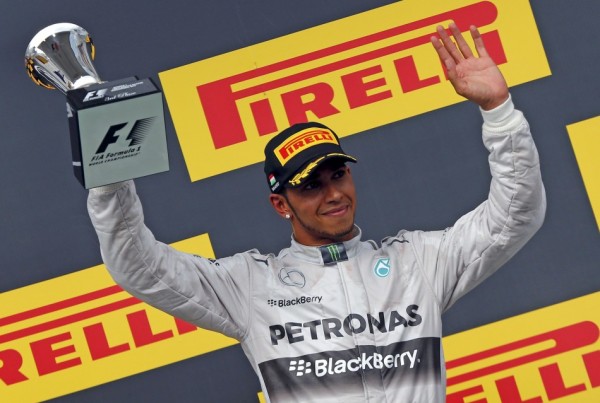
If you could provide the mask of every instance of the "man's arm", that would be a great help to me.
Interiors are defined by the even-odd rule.
[[[432,38],[432,43],[448,71],[448,76],[456,91],[480,106],[483,119],[483,141],[489,152],[489,164],[492,177],[488,199],[474,210],[460,218],[451,228],[441,232],[414,234],[413,245],[422,257],[425,274],[429,279],[442,309],[447,309],[459,298],[489,276],[519,251],[541,226],[544,219],[546,204],[545,194],[540,171],[538,154],[530,132],[529,126],[522,113],[515,109],[503,76],[487,53],[482,39],[475,27],[470,29],[479,57],[475,57],[455,25],[451,23],[450,30],[456,41],[456,46],[443,29],[438,26],[438,34],[441,39]]]
[[[129,293],[159,309],[201,327],[217,331],[239,340],[244,337],[248,316],[251,273],[247,254],[240,254],[215,261],[180,252],[156,240],[151,232],[145,225],[141,203],[137,195],[133,181],[91,189],[88,198],[88,211],[99,240],[103,259],[113,279]]]
[[[546,207],[546,198],[539,165],[539,157],[531,135],[528,123],[521,112],[515,109],[510,97],[503,104],[489,111],[482,110],[483,122],[483,141],[489,152],[489,162],[492,179],[487,200],[474,210],[460,218],[454,225],[443,233],[438,252],[430,263],[441,304],[445,310],[459,298],[488,277],[518,252],[537,231],[543,223]]]

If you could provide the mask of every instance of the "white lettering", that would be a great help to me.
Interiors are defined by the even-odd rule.
[[[386,367],[391,369],[394,365],[394,357],[391,355],[386,355],[384,359],[384,364]]]
[[[360,367],[360,359],[356,358],[348,361],[348,370],[352,372],[357,372]]]
[[[135,83],[129,84],[125,84],[113,87],[111,90],[111,92],[120,91],[120,90],[133,88],[139,85],[143,84],[143,81],[140,81]]]
[[[373,366],[378,369],[382,369],[383,367],[383,357],[381,354],[375,353],[373,357]]]
[[[327,374],[327,360],[317,360],[314,362],[315,366],[315,372],[314,372],[317,377],[321,377]]]
[[[335,365],[334,372],[337,374],[346,372],[347,362],[342,360],[338,360]]]
[[[412,351],[407,351],[400,354],[391,355],[383,355],[376,352],[370,355],[363,353],[358,357],[348,360],[344,360],[340,359],[335,361],[331,358],[325,359],[318,359],[314,361],[314,372],[315,376],[320,377],[327,375],[333,375],[348,372],[355,372],[362,370],[383,369],[385,367],[389,369],[401,367],[407,365],[413,370],[418,360],[417,356],[418,350],[416,349]]]
[[[406,352],[402,354],[404,355],[405,353],[409,358],[411,363],[410,366],[411,369],[414,368],[415,362],[416,364],[417,356],[417,350],[415,349],[412,356],[411,357],[410,352]]]

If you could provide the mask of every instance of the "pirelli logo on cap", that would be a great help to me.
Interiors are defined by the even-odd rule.
[[[275,150],[275,154],[282,166],[283,166],[297,154],[311,147],[319,144],[328,143],[339,144],[334,135],[328,130],[310,128],[299,132],[274,149]]]
[[[464,0],[404,0],[392,4],[166,71],[160,73],[160,79],[191,179],[195,181],[262,161],[264,146],[273,135],[296,122],[319,121],[345,136],[354,134],[463,101],[447,80],[444,69],[430,41],[437,25],[454,21],[463,32],[467,32],[470,25],[478,25],[491,56],[499,65],[510,86],[523,83],[549,75],[550,71],[528,0],[494,0],[486,1]]]

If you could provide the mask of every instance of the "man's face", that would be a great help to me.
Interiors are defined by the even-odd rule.
[[[349,240],[355,235],[356,231],[354,226],[356,197],[354,183],[349,169],[342,160],[334,160],[324,162],[300,187],[286,189],[283,197],[290,210],[292,225],[295,239],[302,244],[314,246]]]

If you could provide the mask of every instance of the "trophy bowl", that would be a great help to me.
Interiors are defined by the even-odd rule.
[[[57,89],[64,94],[70,90],[101,82],[99,77],[92,63],[95,55],[95,49],[92,39],[86,30],[77,25],[70,23],[58,23],[46,27],[39,31],[31,40],[25,53],[25,64],[28,76],[37,84],[48,89]]]

